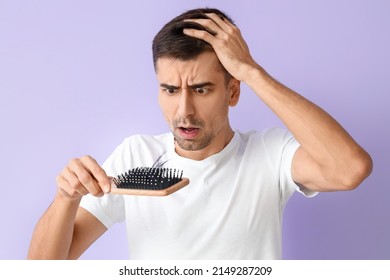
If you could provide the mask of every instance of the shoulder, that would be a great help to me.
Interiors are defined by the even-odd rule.
[[[287,129],[281,128],[271,128],[260,131],[252,130],[245,133],[240,133],[240,145],[242,150],[243,150],[252,157],[259,158],[266,158],[272,162],[281,160],[283,158],[287,155],[294,154],[299,145],[293,136]]]
[[[253,130],[244,133],[239,131],[236,132],[239,133],[241,140],[242,141],[250,143],[261,144],[268,146],[278,146],[283,145],[294,139],[291,133],[286,129],[278,127],[273,128],[265,129],[261,131]]]

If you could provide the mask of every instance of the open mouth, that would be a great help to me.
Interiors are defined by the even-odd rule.
[[[191,139],[196,137],[200,129],[199,128],[191,127],[178,127],[180,135],[184,138],[187,139]]]
[[[185,132],[190,133],[195,131],[199,129],[197,128],[191,128],[193,127],[187,128],[183,127],[179,127],[180,130]]]

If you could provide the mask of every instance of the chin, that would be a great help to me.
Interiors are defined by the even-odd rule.
[[[203,139],[203,141],[197,140],[199,141],[191,140],[186,140],[175,137],[175,142],[182,150],[189,151],[199,151],[209,146],[211,142],[212,139]]]

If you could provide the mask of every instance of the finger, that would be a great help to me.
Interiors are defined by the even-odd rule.
[[[221,27],[214,21],[210,18],[197,18],[195,19],[186,19],[183,21],[189,22],[193,22],[198,24],[202,26],[210,32],[211,34],[216,33],[220,30],[221,30]]]
[[[72,181],[72,186],[75,190],[76,191],[83,195],[90,193],[94,195],[97,195],[102,192],[102,188],[98,185],[98,183],[87,167],[86,167],[81,159],[75,159],[70,162],[69,166],[69,170],[74,173],[77,179]]]
[[[207,31],[203,30],[191,29],[184,28],[183,31],[184,34],[195,38],[203,40],[212,45],[213,45],[213,43],[216,39],[214,36]]]
[[[97,182],[100,188],[101,189],[106,193],[110,192],[110,188],[111,182],[109,178],[103,168],[97,163],[95,159],[89,156],[86,156],[81,159],[86,168],[90,171],[89,172],[92,176]]]
[[[235,33],[241,34],[237,26],[230,22],[229,20],[218,15],[213,13],[209,13],[211,14],[205,14],[209,17],[223,30],[225,34],[232,35],[234,36]]]
[[[213,20],[209,18],[205,19],[186,19],[183,21],[189,22],[193,22],[198,24],[202,26],[211,34],[215,36],[216,35],[221,32],[221,28]],[[193,29],[189,27],[188,27],[184,29]]]
[[[61,174],[57,176],[56,181],[57,186],[60,193],[67,198],[71,199],[75,199],[79,197],[78,193],[73,191],[72,190],[69,183],[62,174],[64,173],[62,171]]]
[[[89,193],[90,193],[95,196],[100,196],[104,195],[102,189],[96,184],[92,184],[92,188],[87,186],[87,187],[82,183],[75,173],[71,172],[68,168],[68,171],[65,171],[67,181],[68,181],[72,191],[76,192],[83,196]]]
[[[58,177],[57,175],[56,181],[58,189],[62,195],[70,199],[77,199],[84,195],[88,193],[88,192],[81,184],[75,175],[67,168],[65,168],[61,173]]]
[[[217,31],[220,29],[228,33],[232,31],[232,29],[236,28],[236,26],[227,19],[221,16],[214,13],[208,13],[204,14],[209,18],[190,19],[183,20],[185,21],[190,21],[195,22],[203,26],[208,28],[211,31],[215,33],[219,33]]]
[[[214,13],[206,13],[206,15],[210,18],[220,27],[225,30],[225,28],[231,26],[236,26],[230,22],[230,21],[225,18]]]
[[[238,28],[232,24],[227,24],[231,22],[221,19],[218,15],[214,14],[206,14],[214,17],[207,19],[191,19],[185,21],[191,21],[201,25],[205,28],[208,32],[201,30],[190,28],[184,28],[183,31],[184,34],[203,40],[213,45],[216,44],[215,38],[223,41],[226,42],[230,41],[235,38],[240,37],[240,32]],[[211,37],[210,35],[206,33],[210,33]]]

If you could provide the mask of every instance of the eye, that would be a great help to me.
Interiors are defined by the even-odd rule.
[[[179,90],[175,88],[172,88],[164,87],[162,88],[163,92],[165,92],[169,95],[173,95],[177,93]]]
[[[200,87],[199,88],[195,88],[196,93],[203,95],[208,93],[210,91],[206,88]]]

